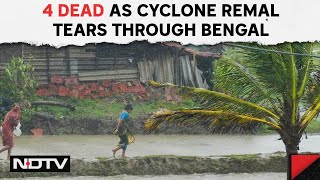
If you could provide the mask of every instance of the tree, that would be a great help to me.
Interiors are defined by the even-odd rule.
[[[168,86],[177,87],[184,97],[192,99],[200,104],[199,108],[183,110],[165,110],[155,113],[146,121],[145,126],[146,130],[151,131],[157,128],[162,122],[166,121],[178,125],[187,125],[202,124],[207,126],[214,132],[224,133],[237,131],[244,132],[250,130],[258,124],[264,124],[279,133],[286,148],[287,155],[297,153],[302,134],[307,126],[315,117],[319,113],[320,107],[320,87],[313,77],[315,66],[311,57],[312,51],[312,43],[285,43],[272,46],[255,45],[255,49],[243,50],[239,49],[226,53],[223,58],[218,60],[217,64],[215,86],[215,91],[188,87],[180,87],[172,85],[164,85],[151,82],[152,85],[159,87],[164,87]]]
[[[12,58],[7,66],[5,70],[5,74],[2,76],[0,76],[0,119],[10,110],[12,105],[16,102],[20,103],[25,106],[30,108],[23,108],[23,116],[29,116],[27,119],[31,120],[31,117],[34,111],[31,107],[36,106],[44,106],[42,105],[51,106],[58,106],[67,108],[71,110],[75,110],[74,106],[61,102],[45,101],[39,100],[36,94],[36,91],[38,84],[37,78],[33,76],[34,68],[31,63],[26,64],[23,59],[19,58]],[[43,115],[40,117],[45,118],[45,116]]]
[[[30,64],[25,64],[23,60],[20,58],[12,58],[6,68],[4,76],[0,76],[0,96],[13,99],[14,100],[19,102],[32,99],[35,98],[36,94],[37,83],[38,83],[33,76],[34,67]]]

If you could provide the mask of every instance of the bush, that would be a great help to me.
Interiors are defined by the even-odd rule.
[[[12,58],[6,68],[4,76],[0,76],[0,96],[14,100],[16,102],[20,102],[25,104],[31,101],[36,98],[36,94],[37,82],[33,75],[34,70],[33,66],[29,64],[25,64],[21,58]],[[26,121],[31,119],[33,109],[23,108],[22,115]],[[0,118],[2,118],[6,111],[0,113]]]
[[[13,99],[14,100],[19,102],[24,101],[29,101],[34,98],[36,97],[36,95],[37,81],[34,79],[33,74],[34,69],[32,65],[28,64],[25,64],[23,60],[20,58],[13,58],[9,63],[7,67],[6,68],[4,77],[0,77],[0,96]]]

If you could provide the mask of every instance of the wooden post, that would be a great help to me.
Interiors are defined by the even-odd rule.
[[[50,64],[49,49],[47,45],[45,49],[46,63],[46,69],[47,67],[46,71],[47,75],[47,80],[49,84],[50,82]]]
[[[70,52],[69,47],[66,47],[65,52],[65,59],[67,68],[66,66],[67,74],[67,76],[70,77],[71,73],[71,69],[70,56]]]

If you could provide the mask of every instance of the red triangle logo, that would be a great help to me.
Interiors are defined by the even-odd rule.
[[[303,171],[320,157],[319,153],[318,155],[291,155],[291,180],[292,180],[297,176]]]

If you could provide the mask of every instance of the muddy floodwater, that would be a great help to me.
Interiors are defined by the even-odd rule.
[[[220,175],[208,174],[204,174],[182,175],[175,175],[153,176],[132,176],[124,175],[105,177],[82,176],[78,177],[60,177],[38,178],[28,178],[26,179],[35,180],[43,179],[47,180],[54,179],[75,180],[84,180],[88,179],[93,180],[100,180],[104,179],[109,180],[150,180],[148,179],[157,180],[258,180],[256,179],[263,180],[285,180],[286,178],[286,173],[254,173],[250,174],[244,173],[240,173],[242,174],[224,174]]]
[[[143,136],[140,135],[136,137],[136,142],[128,147],[127,155],[131,157],[150,155],[174,155],[197,156],[213,156],[218,155],[241,154],[272,153],[285,150],[282,140],[276,140],[280,137],[277,135],[206,135],[151,135]],[[73,158],[77,158],[94,159],[98,157],[111,157],[111,150],[118,142],[118,137],[113,135],[99,135],[95,136],[81,135],[62,136],[41,136],[43,137],[25,136],[15,137],[15,146],[12,153],[14,155],[69,155]],[[320,152],[320,135],[309,135],[307,139],[303,138],[300,147],[301,152]],[[5,159],[6,155],[5,153],[0,153],[0,159]]]

